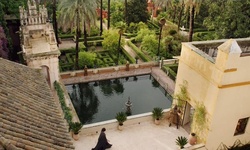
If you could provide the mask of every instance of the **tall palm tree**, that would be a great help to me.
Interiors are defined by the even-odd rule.
[[[60,0],[59,2],[58,9],[60,13],[59,17],[61,22],[60,22],[62,27],[65,29],[66,27],[66,29],[74,27],[76,28],[76,37],[75,58],[75,62],[74,69],[79,69],[78,59],[79,47],[80,27],[81,24],[83,24],[82,26],[85,34],[86,26],[90,31],[90,26],[91,24],[95,24],[97,14],[96,13],[97,4],[97,0]],[[85,41],[87,38],[86,34],[84,37]],[[86,45],[85,45],[86,47],[88,46]]]
[[[108,22],[107,29],[111,28],[110,27],[110,0],[108,0],[108,17],[107,15],[108,19],[107,17]]]
[[[193,32],[194,24],[194,20],[195,14],[198,14],[199,12],[200,7],[203,0],[185,0],[185,6],[187,11],[189,8],[189,15],[190,13],[189,18],[190,16],[189,21],[189,42],[193,41],[192,40]]]
[[[183,13],[184,8],[185,4],[184,6],[184,1],[180,1],[179,6],[180,4],[180,9],[178,19],[178,31],[180,29],[180,25]]]
[[[100,37],[102,35],[103,29],[103,0],[100,0]]]
[[[128,12],[127,8],[127,4],[128,6],[127,1],[128,0],[125,0],[125,21],[128,26],[129,26],[128,20],[127,16],[128,17],[127,13],[128,14],[127,10]]]

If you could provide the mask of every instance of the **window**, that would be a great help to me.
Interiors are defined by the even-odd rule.
[[[236,127],[234,135],[238,135],[246,133],[245,132],[246,126],[249,118],[250,117],[246,118],[239,119]]]

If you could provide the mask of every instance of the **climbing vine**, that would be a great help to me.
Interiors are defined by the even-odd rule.
[[[188,83],[185,79],[182,84],[178,85],[180,86],[180,91],[173,96],[175,100],[176,98],[177,102],[177,106],[180,108],[182,108],[184,106],[185,102],[190,100],[189,95],[187,89]]]
[[[191,125],[192,131],[196,133],[198,135],[199,139],[201,142],[205,142],[205,138],[204,138],[209,128],[208,127],[208,114],[206,108],[202,102],[196,102],[195,112],[194,112],[193,116],[193,120]]]

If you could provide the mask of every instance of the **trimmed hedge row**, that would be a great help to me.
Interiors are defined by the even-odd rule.
[[[134,64],[135,62],[135,58],[133,58],[123,47],[121,48],[123,53],[127,58],[129,62]]]
[[[148,62],[152,60],[145,55],[143,54],[145,53],[141,52],[137,46],[133,44],[131,40],[130,40],[128,41],[127,42],[128,46],[130,46],[136,53],[144,62]]]
[[[159,30],[160,28],[158,25],[149,20],[148,19],[147,24],[150,28],[154,28],[155,30]]]
[[[166,74],[167,72],[167,74],[171,79],[175,81],[176,79],[177,72],[173,71],[178,69],[175,68],[178,68],[178,64],[172,64],[170,65],[164,65],[162,68],[162,69]]]
[[[72,121],[72,119],[73,117],[70,111],[70,109],[67,105],[66,107],[65,97],[64,99],[64,93],[60,85],[56,80],[54,83],[54,87],[57,92],[57,96],[58,95],[62,110],[63,110],[64,114],[64,120],[65,118],[69,125]]]
[[[87,41],[88,46],[102,46],[102,44],[103,40],[97,40],[93,41]]]
[[[105,39],[101,36],[89,36],[91,37],[87,37],[88,42],[89,41],[101,40]]]
[[[123,33],[124,37],[125,35],[127,39],[128,38],[136,37],[138,35],[135,33]]]
[[[90,41],[96,41],[103,40],[103,37],[99,36],[89,36],[91,37],[87,37],[87,41],[89,42]],[[84,38],[80,37],[79,40],[79,42],[83,42],[84,40]],[[76,37],[74,35],[73,40],[76,41]]]
[[[58,37],[62,39],[74,38],[74,34],[59,34]]]

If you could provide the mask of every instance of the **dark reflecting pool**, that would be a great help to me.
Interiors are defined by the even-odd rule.
[[[171,107],[172,99],[159,84],[151,75],[142,75],[144,76],[139,76],[108,80],[86,83],[82,83],[71,85],[66,85],[69,94],[71,98],[72,102],[80,120],[83,124],[87,124],[99,122],[114,119],[117,112],[123,111],[126,112],[126,106],[125,104],[129,98],[132,103],[131,111],[131,115],[135,115],[148,112],[151,112],[154,107],[160,107],[164,109]]]

